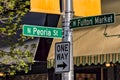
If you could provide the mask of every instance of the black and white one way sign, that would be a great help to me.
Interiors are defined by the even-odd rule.
[[[68,42],[58,42],[60,43],[56,43],[55,46],[55,72],[57,73],[68,72],[70,69],[70,43]]]

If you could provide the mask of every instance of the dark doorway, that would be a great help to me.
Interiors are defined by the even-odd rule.
[[[75,67],[75,80],[101,80],[101,68],[100,67],[88,66],[86,67]]]

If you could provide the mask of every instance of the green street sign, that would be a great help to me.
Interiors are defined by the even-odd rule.
[[[115,14],[103,14],[105,15],[101,15],[95,16],[85,17],[74,19],[72,19],[70,23],[71,27],[71,28],[75,28],[87,26],[91,26],[96,25],[105,24],[114,23],[115,21]]]
[[[53,38],[62,38],[62,28],[58,28],[48,27],[42,26],[28,25],[23,25],[23,31],[22,29],[23,35],[27,36],[40,37]]]

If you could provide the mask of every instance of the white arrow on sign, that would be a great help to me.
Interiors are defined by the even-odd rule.
[[[70,42],[58,42],[60,43],[56,43],[55,46],[55,63],[56,61],[55,66],[55,71],[56,73],[67,72],[70,70]]]

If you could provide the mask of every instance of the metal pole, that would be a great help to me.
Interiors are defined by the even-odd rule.
[[[62,73],[62,80],[74,80],[74,71],[73,56],[73,45],[72,34],[72,30],[70,28],[70,21],[73,17],[73,4],[72,0],[62,0],[62,9],[63,7],[62,16],[62,20],[63,32],[63,36],[62,41],[64,42],[69,41],[70,43],[70,71],[68,72]]]

